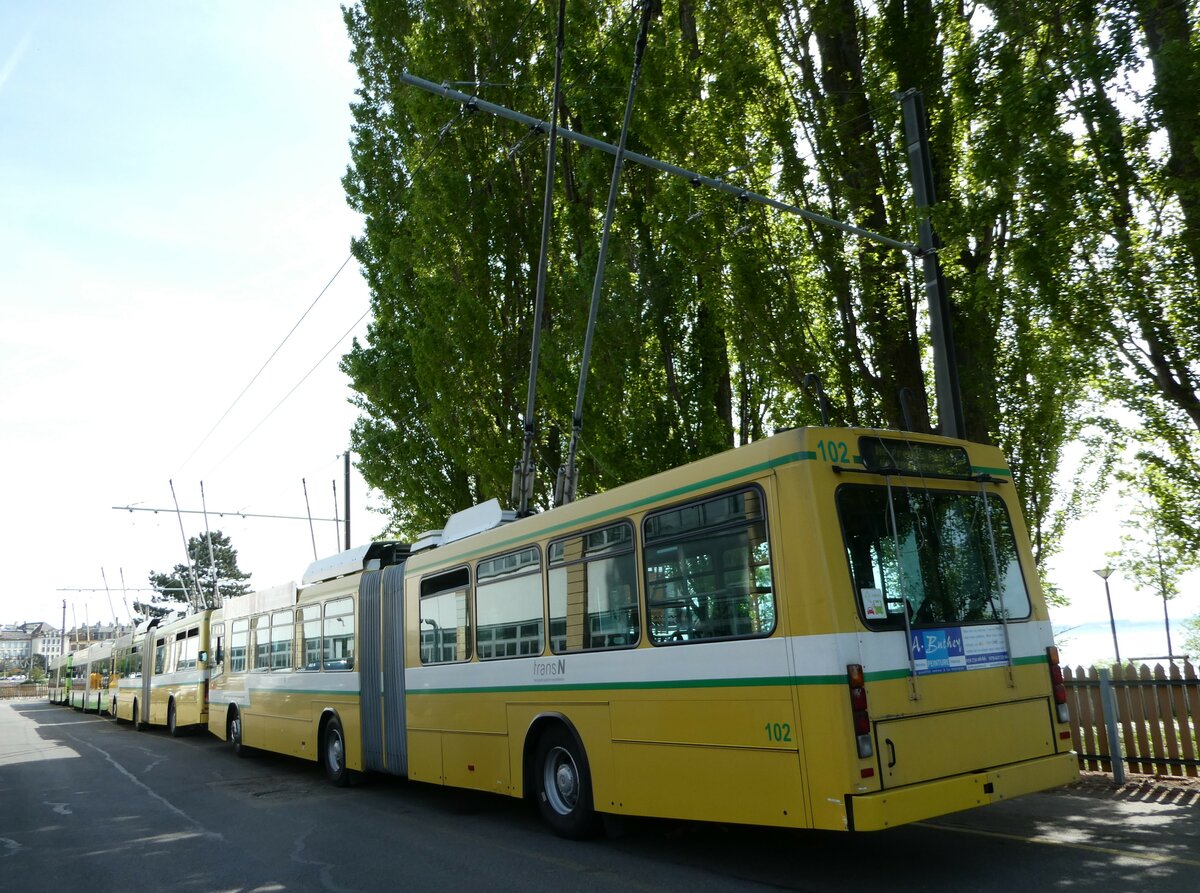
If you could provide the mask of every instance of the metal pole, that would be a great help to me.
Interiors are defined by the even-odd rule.
[[[583,412],[590,357],[604,279],[608,246],[626,151],[625,147],[640,75],[652,9],[647,2],[643,8],[626,105],[611,177],[597,261],[581,363],[577,397],[572,422],[572,433],[565,467],[560,472],[561,486],[557,487],[555,505],[569,504],[574,501],[577,487],[576,457],[583,424]]]
[[[1099,672],[1100,692],[1109,745],[1111,765],[1115,783],[1120,785],[1125,783],[1125,771],[1123,755],[1120,741],[1118,735],[1118,727],[1116,703],[1110,679],[1110,671],[1106,668],[1101,668]]]
[[[1115,654],[1117,665],[1122,663],[1120,656],[1116,629],[1108,580],[1109,577],[1113,571],[1108,567],[1093,571],[1104,580],[1105,591],[1109,614]]]
[[[565,0],[559,1],[554,77],[550,115],[551,127],[547,153],[543,205],[543,214],[532,326],[531,355],[527,399],[524,421],[523,453],[514,475],[515,501],[519,518],[528,515],[534,484],[534,469],[532,459],[532,450],[536,432],[535,401],[541,337],[541,327],[544,305],[548,264],[549,242],[553,212],[553,193],[558,131],[557,126],[561,87],[561,76],[565,37]]]
[[[918,235],[929,313],[940,433],[946,436],[964,439],[966,435],[950,315],[949,295],[938,257],[939,241],[929,218],[929,210],[936,201],[926,123],[926,115],[922,93],[911,89],[900,95],[908,153],[910,173],[916,205],[919,214]]]
[[[350,551],[351,547],[350,497],[350,470],[351,466],[350,457],[350,452],[348,449],[344,455],[344,504],[345,526],[345,549]]]

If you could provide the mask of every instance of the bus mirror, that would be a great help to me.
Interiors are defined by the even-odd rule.
[[[208,655],[207,651],[200,651],[198,656],[198,660],[203,663],[207,663]]]

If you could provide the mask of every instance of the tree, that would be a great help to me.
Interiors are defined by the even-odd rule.
[[[232,547],[229,537],[214,529],[209,537],[201,536],[189,538],[187,548],[190,566],[179,563],[168,573],[151,571],[148,576],[150,584],[157,592],[149,602],[134,602],[134,611],[144,618],[164,617],[173,611],[182,617],[186,606],[202,605],[217,606],[226,598],[244,594],[250,591],[249,581],[252,574],[241,571],[237,563],[237,551]],[[210,561],[209,540],[211,538],[212,556]],[[218,595],[214,602],[213,591]]]
[[[1162,471],[1151,464],[1139,475],[1123,474],[1125,481],[1136,488],[1134,513],[1122,525],[1125,531],[1118,551],[1110,555],[1114,567],[1122,571],[1138,590],[1147,590],[1156,594],[1162,601],[1165,624],[1169,624],[1168,602],[1179,594],[1179,580],[1185,573],[1200,567],[1200,559],[1188,537],[1179,536],[1172,525],[1164,523],[1162,516],[1163,501],[1155,495],[1164,484]],[[1169,651],[1175,650],[1168,641]]]
[[[1105,417],[1106,401],[1119,400],[1140,419],[1144,463],[1163,470],[1163,523],[1200,537],[1199,316],[1190,309],[1200,267],[1200,116],[1193,101],[1200,73],[1189,5],[1167,0],[1003,0],[966,5],[922,0],[697,3],[653,1],[653,21],[629,147],[878,232],[914,241],[915,223],[896,92],[914,86],[925,94],[938,202],[934,215],[951,300],[968,437],[998,444],[1008,455],[1039,563],[1054,551],[1066,520],[1079,511],[1129,432]],[[401,71],[468,85],[463,90],[615,143],[628,82],[637,17],[631,9],[590,1],[570,5],[562,103],[550,111],[554,8],[516,0],[473,5],[363,1],[345,12],[361,82],[345,191],[366,224],[353,249],[367,276],[374,315],[367,337],[343,359],[361,413],[352,436],[364,477],[388,497],[397,534],[441,526],[446,514],[491,496],[507,499],[510,469],[519,452],[532,329],[543,335],[535,428],[541,506],[566,445],[611,157],[596,150],[561,143],[545,311],[533,320],[545,137],[430,96],[400,82]],[[581,492],[599,490],[763,436],[774,427],[815,423],[819,417],[804,377],[814,371],[825,381],[835,423],[903,427],[906,388],[916,430],[933,426],[924,300],[909,258],[860,239],[629,164],[622,182],[587,398]],[[1091,463],[1062,486],[1059,477],[1066,446],[1087,437],[1100,444]],[[1130,95],[1144,68],[1152,86],[1145,95]]]
[[[1200,653],[1200,616],[1187,619],[1182,622],[1184,633],[1183,649],[1185,653],[1189,655],[1192,660],[1196,660]]]

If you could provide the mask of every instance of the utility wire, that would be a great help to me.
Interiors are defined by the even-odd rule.
[[[371,312],[369,307],[342,336],[338,338],[317,362],[288,392],[231,450],[213,467],[218,467],[237,451],[279,408],[329,356],[345,338],[349,336],[354,330]]]
[[[179,468],[185,467],[188,463],[204,445],[249,389],[261,375],[317,303],[345,268],[352,258],[351,254],[345,260],[280,343],[196,447],[192,451]]]

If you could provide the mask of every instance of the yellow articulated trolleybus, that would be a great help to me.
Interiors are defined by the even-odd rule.
[[[173,737],[188,727],[206,727],[208,723],[209,631],[212,609],[207,609],[168,621],[156,619],[140,623],[135,631],[118,639],[113,647],[114,669],[108,691],[110,716],[117,722],[128,721],[139,731],[149,725],[164,726]]]
[[[241,749],[248,745],[320,760],[335,782],[363,769],[533,799],[557,834],[586,837],[605,813],[824,829],[877,830],[1056,786],[1076,779],[1061,672],[1010,473],[998,449],[934,436],[852,429],[810,428],[794,430],[540,514],[515,520],[494,502],[461,513],[411,546],[380,542],[312,565],[301,586],[229,600],[213,622],[217,654],[209,728]]]

